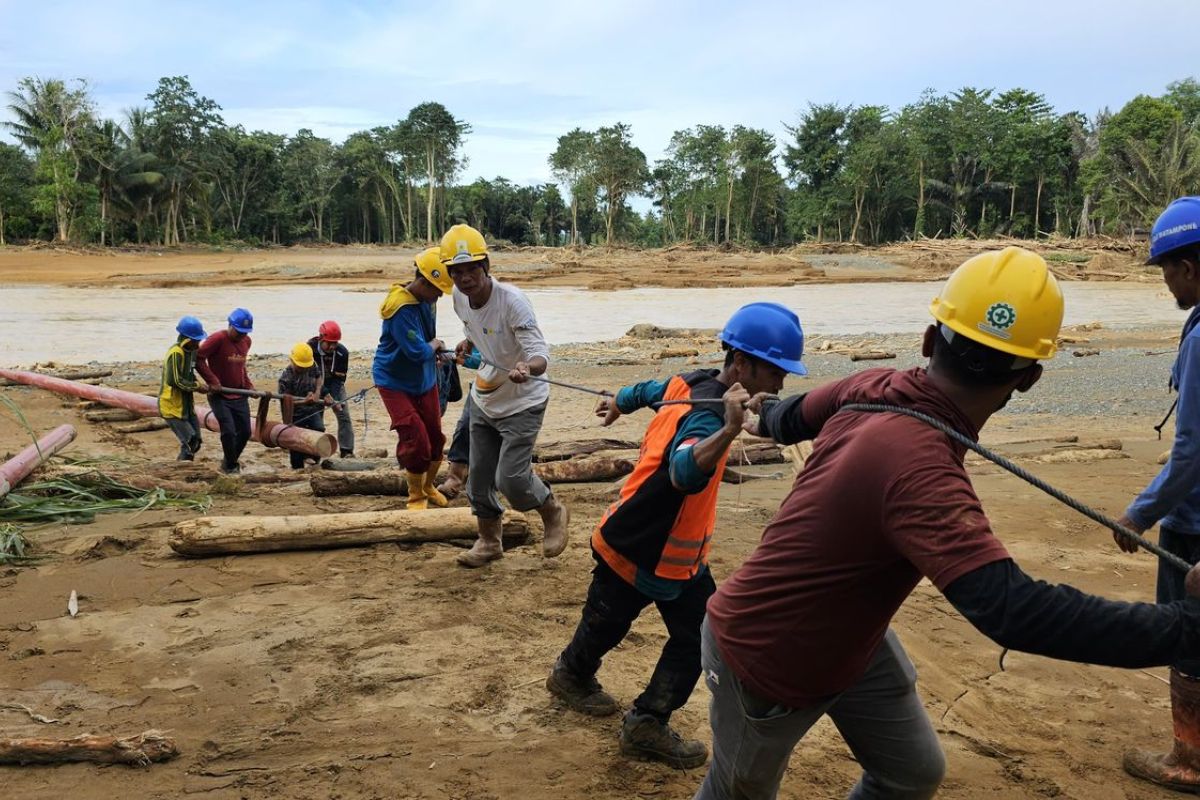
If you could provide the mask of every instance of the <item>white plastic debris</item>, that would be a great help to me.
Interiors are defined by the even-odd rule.
[[[68,601],[67,608],[71,617],[75,617],[78,612],[78,602],[77,591],[72,590]]]

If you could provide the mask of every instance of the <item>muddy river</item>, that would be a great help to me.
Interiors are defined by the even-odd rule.
[[[248,307],[256,318],[253,353],[284,353],[297,341],[315,334],[320,321],[333,318],[342,325],[345,343],[353,350],[374,347],[379,330],[378,306],[384,290],[312,285],[287,288],[239,287],[168,289],[87,289],[46,286],[0,286],[0,340],[4,346],[0,364],[20,367],[47,360],[69,363],[158,360],[174,337],[173,326],[181,314],[198,316],[210,331],[219,328],[234,306]],[[939,286],[931,283],[871,283],[781,287],[769,289],[672,289],[650,288],[605,292],[570,289],[534,289],[528,291],[548,340],[553,344],[614,339],[641,322],[668,327],[718,327],[741,304],[761,300],[783,302],[797,311],[808,335],[919,332],[929,321],[927,306]],[[1109,327],[1174,326],[1185,318],[1161,285],[1102,283],[1066,283],[1066,324],[1098,321]],[[439,303],[438,333],[451,345],[461,339],[461,328],[447,299]]]

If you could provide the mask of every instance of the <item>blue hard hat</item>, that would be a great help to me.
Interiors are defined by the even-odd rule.
[[[228,323],[236,330],[241,333],[247,334],[253,331],[253,316],[246,308],[235,308],[230,314],[228,318]]]
[[[181,318],[175,330],[180,334],[194,341],[200,341],[208,337],[199,319],[190,315]]]
[[[798,315],[779,303],[759,302],[742,306],[728,321],[718,338],[730,347],[768,362],[796,375],[806,375],[807,371],[801,362],[803,352],[804,336]]]
[[[1200,196],[1185,196],[1175,200],[1161,213],[1154,224],[1151,232],[1150,255],[1146,262],[1147,266],[1160,264],[1164,256],[1177,249],[1200,243]]]

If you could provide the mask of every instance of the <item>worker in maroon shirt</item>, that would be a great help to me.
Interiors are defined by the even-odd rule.
[[[246,369],[247,356],[251,346],[250,332],[253,328],[253,316],[245,308],[236,308],[229,314],[227,330],[214,332],[198,348],[196,367],[209,386],[210,406],[219,424],[223,458],[220,469],[223,473],[232,474],[240,472],[239,458],[249,440],[251,431],[248,397],[221,392],[222,388],[250,390],[254,388]]]
[[[819,718],[829,715],[864,770],[850,798],[930,798],[936,793],[946,767],[942,750],[915,688],[916,673],[889,622],[921,578],[926,576],[975,627],[1004,647],[1066,660],[1122,667],[1160,666],[1200,654],[1200,602],[1191,599],[1164,605],[1115,602],[1030,578],[1016,565],[992,531],[962,463],[966,449],[935,428],[910,416],[842,408],[855,403],[885,404],[921,412],[972,438],[1015,392],[1028,392],[1043,374],[1039,361],[1052,357],[1063,314],[1062,294],[1041,256],[1013,247],[978,255],[957,268],[931,306],[937,324],[926,329],[922,353],[930,360],[925,368],[868,370],[792,398],[749,403],[761,416],[746,428],[785,444],[815,438],[812,454],[755,551],[710,599],[702,632],[702,665],[711,696],[712,758],[698,800],[775,798],[792,750]]]

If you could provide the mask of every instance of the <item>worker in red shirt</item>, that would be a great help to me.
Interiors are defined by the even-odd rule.
[[[246,369],[247,356],[251,346],[250,333],[253,329],[253,316],[246,308],[236,308],[229,315],[227,329],[212,333],[200,346],[197,352],[196,368],[208,384],[210,405],[219,425],[223,457],[220,469],[223,473],[232,474],[240,472],[239,458],[249,440],[251,431],[248,397],[221,392],[223,387],[250,390],[254,388]]]
[[[1167,665],[1200,654],[1200,603],[1193,599],[1162,605],[1116,602],[1032,579],[1018,567],[992,530],[963,465],[965,448],[932,426],[908,416],[842,408],[855,403],[887,404],[921,412],[973,439],[1015,393],[1029,391],[1042,375],[1040,361],[1053,357],[1063,314],[1063,295],[1040,255],[1012,247],[975,256],[956,270],[930,308],[937,323],[925,331],[922,353],[930,360],[925,368],[868,370],[792,398],[749,403],[761,416],[746,427],[785,445],[814,438],[813,452],[755,551],[710,599],[702,632],[702,672],[711,694],[712,760],[696,799],[775,798],[792,750],[819,718],[829,715],[864,771],[850,798],[930,798],[945,774],[944,755],[916,688],[916,672],[889,623],[921,578],[926,576],[975,627],[1004,647],[1066,660],[1129,668]]]

